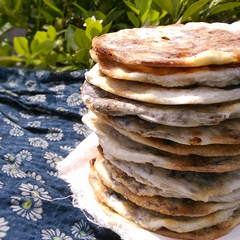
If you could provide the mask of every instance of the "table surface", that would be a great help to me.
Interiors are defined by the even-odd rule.
[[[81,118],[87,111],[81,99],[81,92],[80,88],[84,80],[84,71],[77,71],[55,74],[48,71],[33,71],[29,70],[0,68],[0,151],[1,155],[0,166],[0,239],[14,240],[51,239],[55,238],[64,240],[79,239],[85,239],[89,240],[100,239],[109,240],[113,239],[120,240],[120,237],[108,229],[99,227],[88,221],[84,213],[80,209],[73,206],[70,188],[66,182],[59,177],[56,167],[56,163],[63,160],[82,141],[89,135],[90,131],[83,125]]]

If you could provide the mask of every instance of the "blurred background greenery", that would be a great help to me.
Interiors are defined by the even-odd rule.
[[[209,22],[223,22],[230,23],[239,20],[240,14],[240,1],[208,0],[124,0],[48,0],[0,0],[0,66],[5,67],[15,67],[32,69],[36,70],[43,69],[57,72],[79,70],[89,68],[94,64],[89,54],[93,37],[126,28],[137,28],[150,25],[152,26],[200,21]]]

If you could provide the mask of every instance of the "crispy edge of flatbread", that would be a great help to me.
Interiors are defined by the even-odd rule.
[[[148,103],[167,105],[187,105],[194,104],[198,105],[211,104],[217,104],[221,102],[226,102],[238,100],[240,93],[240,89],[238,85],[230,88],[205,87],[198,87],[185,88],[181,87],[175,88],[168,88],[164,87],[154,84],[147,83],[134,81],[128,81],[120,79],[115,79],[105,75],[100,70],[97,63],[91,70],[85,73],[86,80],[90,83],[106,91],[111,93],[125,98]]]
[[[100,183],[101,182],[96,183],[96,181],[100,181],[97,178],[96,173],[92,172],[95,171],[91,168],[89,176],[89,180],[90,184],[92,187],[96,200],[101,202],[105,204],[108,204],[105,199],[108,194],[108,190],[112,191]],[[189,236],[189,234],[194,235],[197,233],[206,233],[203,235],[209,236],[209,232],[211,232],[211,228],[212,228],[216,227],[214,225],[212,226],[190,232],[174,232],[174,231],[163,228],[162,228],[155,230],[149,230],[160,234],[166,231],[170,233],[177,234],[178,238],[185,235]],[[123,201],[127,203],[126,207],[128,208],[127,215],[125,216],[123,213],[123,217],[125,217],[130,221],[134,221],[134,217],[133,219],[130,215],[136,211],[134,203],[128,202],[128,199]],[[225,222],[227,222],[233,218],[234,214],[238,213],[237,216],[240,218],[239,214],[238,209],[235,209],[232,215],[222,222],[217,224],[216,226]],[[212,218],[210,214],[208,217],[207,215],[207,219]],[[172,225],[171,224],[168,226],[172,228]],[[228,228],[228,230],[227,234],[231,229]],[[221,236],[223,235],[219,235],[219,237]],[[193,239],[197,239],[199,238],[195,238]],[[239,222],[235,223],[238,224]],[[177,224],[176,227],[178,228]],[[144,227],[139,226],[142,228]],[[172,222],[172,220],[169,221]],[[154,216],[154,211],[153,214]],[[209,237],[208,240],[210,239]]]
[[[104,121],[108,122],[112,125],[126,130],[138,133],[144,137],[153,137],[160,138],[177,142],[181,144],[189,145],[193,145],[200,146],[198,145],[219,144],[240,144],[240,129],[239,120],[235,119],[230,119],[222,122],[217,125],[196,127],[176,127],[153,123],[140,118],[137,116],[117,116],[105,115],[95,112],[94,114]]]
[[[93,50],[90,51],[92,59],[99,64],[99,67],[102,72],[110,77],[122,79],[132,81],[145,82],[159,85],[165,87],[182,87],[194,85],[202,86],[219,87],[223,87],[231,85],[235,85],[240,83],[240,78],[238,77],[238,73],[240,70],[239,66],[233,66],[229,65],[218,67],[220,66],[193,67],[188,68],[170,67],[158,67],[131,65],[124,64],[114,61],[102,57],[97,55]]]
[[[97,130],[98,129],[104,128],[104,125],[110,127],[114,129],[121,134],[135,141],[157,149],[175,154],[180,155],[188,155],[192,154],[207,157],[230,156],[235,156],[240,154],[240,144],[220,144],[198,145],[200,146],[194,145],[186,145],[177,143],[170,140],[163,139],[150,137],[141,136],[139,133],[127,131],[125,129],[114,126],[111,122],[99,117],[95,118],[91,118],[91,120],[94,124]]]
[[[240,204],[240,200],[234,202],[226,203],[208,202],[194,201],[190,199],[168,198],[157,196],[150,197],[148,196],[139,196],[130,191],[127,187],[113,178],[112,179],[111,172],[104,166],[104,162],[107,160],[103,158],[101,147],[99,147],[99,154],[96,158],[96,161],[94,165],[95,170],[103,184],[109,188],[113,189],[116,192],[120,194],[132,202],[133,202],[139,206],[164,214],[168,215],[177,216],[186,216],[195,217],[204,216],[212,213],[216,211],[236,206]]]

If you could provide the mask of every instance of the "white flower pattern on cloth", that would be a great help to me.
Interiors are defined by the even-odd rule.
[[[18,86],[18,78],[17,78],[14,76],[10,76],[7,81],[9,86],[9,87],[14,88]]]
[[[44,102],[46,99],[46,95],[44,94],[36,94],[38,95],[31,96],[26,99],[29,100],[31,102]]]
[[[43,184],[45,184],[45,181],[43,180],[41,175],[36,174],[36,172],[27,172],[27,176],[30,177]]]
[[[40,199],[36,199],[31,197],[11,197],[11,208],[13,212],[15,212],[22,217],[27,218],[25,219],[36,221],[42,218],[42,213],[43,211],[42,206],[42,202]]]
[[[32,80],[28,80],[25,84],[26,88],[27,86],[28,91],[30,91],[31,92],[36,90],[37,86],[37,85],[36,81]]]
[[[30,138],[28,139],[30,144],[31,145],[35,147],[38,147],[46,149],[49,145],[47,141],[43,139],[38,137],[33,137],[35,138]]]
[[[55,229],[45,229],[47,230],[42,230],[42,240],[50,240],[54,239],[59,240],[73,240],[72,238],[68,236],[64,233],[62,232],[58,229],[54,230]]]
[[[57,162],[59,162],[63,160],[63,157],[59,155],[56,153],[50,152],[46,152],[44,156],[44,157],[47,161],[47,164],[50,164],[51,167],[55,167]]]
[[[84,135],[86,137],[93,131],[91,130],[84,125],[85,124],[79,123],[74,123],[73,126],[73,130],[76,131],[77,134]]]
[[[7,118],[3,118],[3,121],[14,128],[21,128],[19,125],[13,122],[9,119]]]
[[[57,162],[62,161],[71,152],[75,149],[75,144],[79,144],[89,132],[81,123],[81,117],[88,112],[82,101],[80,88],[84,79],[84,71],[79,71],[56,74],[44,70],[34,71],[23,69],[10,69],[0,68],[0,144],[1,148],[0,173],[0,193],[1,197],[0,208],[5,210],[0,213],[0,239],[43,239],[68,240],[83,239],[92,240],[105,238],[106,234],[104,228],[100,229],[96,226],[89,223],[84,214],[80,209],[73,206],[69,186],[60,176],[56,168]]]
[[[31,121],[33,122],[29,122],[28,121],[27,126],[34,128],[39,128],[41,126],[41,122],[39,121]]]
[[[29,119],[30,118],[34,117],[34,114],[29,111],[25,110],[23,110],[19,112],[19,115],[23,118]]]
[[[82,104],[81,95],[78,93],[74,93],[72,94],[67,98],[67,102],[68,106],[78,106]]]
[[[36,185],[32,185],[31,183],[24,184],[26,183],[22,183],[19,188],[22,192],[21,191],[21,195],[28,197],[33,197],[31,198],[38,199],[47,200],[51,199],[51,195],[50,197],[49,194],[44,188],[40,188]]]
[[[3,173],[7,174],[7,176],[9,176],[13,178],[26,178],[27,174],[26,176],[26,173],[19,169],[19,166],[15,164],[5,164],[7,165],[3,165],[2,169]]]
[[[71,228],[72,234],[73,234],[75,239],[93,240],[96,240],[95,235],[93,231],[86,222],[82,220],[82,221],[75,223]]]
[[[55,91],[56,92],[61,91],[65,89],[65,85],[63,81],[60,81],[49,83],[53,86],[48,89],[51,91]]]
[[[7,234],[7,232],[10,228],[8,224],[8,221],[4,220],[6,219],[2,217],[0,217],[0,239],[4,238]]]
[[[49,128],[48,131],[47,135],[46,133],[46,138],[51,141],[60,141],[63,137],[64,135],[62,130],[58,128]]]
[[[21,150],[16,156],[17,160],[21,160],[22,161],[26,160],[27,161],[31,161],[32,159],[32,153],[27,150]]]
[[[9,134],[16,137],[20,137],[24,135],[24,132],[19,128],[12,128],[9,132]]]
[[[14,164],[19,167],[21,165],[22,161],[22,159],[16,158],[18,157],[13,154],[9,153],[6,154],[4,154],[4,160],[10,162],[8,163]]]

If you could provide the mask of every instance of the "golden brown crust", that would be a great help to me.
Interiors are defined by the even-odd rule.
[[[105,186],[112,189],[123,196],[127,199],[133,202],[139,206],[164,214],[175,216],[189,216],[193,217],[204,216],[218,210],[227,208],[238,205],[240,201],[237,201],[233,203],[223,203],[209,202],[207,203],[199,201],[194,201],[190,199],[164,198],[166,197],[156,196],[151,197],[149,196],[139,196],[135,194],[122,184],[111,177],[111,171],[107,172],[107,168],[104,168],[104,162],[107,161],[100,153],[96,159],[95,163],[94,168],[99,178]]]
[[[214,226],[208,227],[190,232],[182,233],[174,232],[174,231],[163,228],[153,231],[154,233],[165,236],[170,237],[174,237],[180,239],[208,240],[212,240],[220,237],[225,235],[231,231],[236,225],[240,223],[240,212],[238,208],[231,217],[225,221]],[[98,184],[98,180],[97,176],[94,172],[93,166],[92,164],[91,171],[89,177],[89,181],[95,193],[95,198],[100,206],[106,214],[112,217],[116,217],[116,221],[118,221],[119,215],[113,210],[108,206],[107,200],[108,196],[112,194],[111,192],[112,190],[107,188],[102,185]],[[132,225],[142,228],[137,222],[132,222],[131,215],[136,211],[130,207],[127,214],[130,218],[126,221],[129,223],[132,223]],[[122,201],[124,205],[124,199],[119,200]]]
[[[239,63],[240,59],[239,38],[240,34],[239,29],[239,24],[220,24],[192,23],[187,25],[180,24],[176,24],[165,26],[161,26],[149,28],[131,29],[122,30],[118,32],[107,34],[94,38],[92,43],[93,49],[99,56],[111,59],[115,61],[127,64],[168,67],[186,67],[201,66],[213,64]]]

